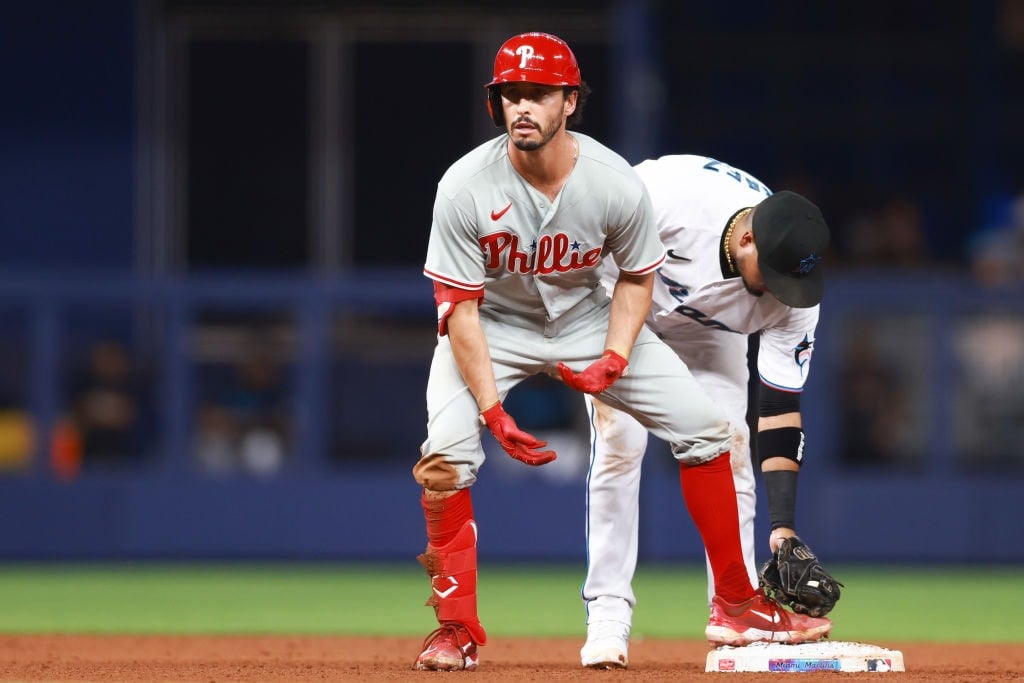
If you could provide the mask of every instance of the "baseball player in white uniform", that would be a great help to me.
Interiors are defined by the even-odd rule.
[[[578,119],[588,92],[574,55],[562,39],[542,32],[512,36],[497,52],[487,100],[492,119],[505,132],[468,153],[450,167],[438,184],[424,273],[433,283],[438,312],[438,338],[427,385],[427,435],[412,473],[421,487],[428,542],[420,559],[431,579],[431,599],[439,626],[427,637],[413,667],[428,670],[474,670],[486,635],[477,612],[477,530],[470,493],[484,459],[480,435],[485,424],[508,455],[536,467],[557,457],[533,436],[520,430],[503,408],[502,399],[521,379],[544,372],[625,412],[668,444],[680,465],[683,492],[714,571],[716,596],[737,603],[754,600],[770,615],[783,610],[755,592],[746,573],[735,521],[738,515],[729,457],[730,436],[726,417],[699,387],[680,358],[645,325],[656,270],[665,260],[647,191],[632,167],[618,155],[587,136],[567,131]],[[827,619],[777,620],[771,626],[781,639],[819,638],[831,627]],[[606,254],[616,257],[618,273],[609,296],[600,281]]]
[[[661,239],[667,250],[667,260],[658,268],[647,325],[684,360],[699,383],[726,414],[732,434],[732,472],[737,497],[739,533],[749,581],[759,584],[754,558],[755,477],[749,448],[747,335],[758,332],[759,415],[757,452],[766,485],[771,526],[770,547],[774,554],[787,538],[785,562],[796,547],[807,548],[794,536],[796,477],[804,451],[799,399],[809,371],[824,283],[818,262],[829,244],[828,229],[816,205],[793,192],[772,193],[758,178],[709,157],[673,154],[635,166],[650,194]],[[587,515],[588,572],[582,593],[588,612],[588,640],[580,652],[584,666],[627,661],[628,638],[635,599],[631,584],[637,558],[639,482],[648,433],[641,423],[597,397],[586,396],[591,416],[592,464],[588,480]],[[796,604],[794,610],[823,615],[822,606]],[[614,267],[605,269],[606,284],[615,280]],[[709,584],[709,602],[714,606],[713,575]]]

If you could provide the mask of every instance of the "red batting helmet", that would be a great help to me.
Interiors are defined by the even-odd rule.
[[[507,40],[500,48],[495,58],[492,80],[487,85],[489,111],[497,126],[504,127],[504,118],[497,85],[512,82],[526,82],[554,86],[579,87],[581,83],[581,74],[576,58],[566,42],[554,35],[540,32],[531,32],[517,35]]]

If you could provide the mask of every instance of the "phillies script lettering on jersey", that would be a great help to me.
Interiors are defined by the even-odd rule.
[[[491,270],[500,268],[503,264],[509,272],[523,274],[547,274],[595,267],[599,261],[602,249],[597,247],[585,252],[580,252],[580,244],[574,241],[570,243],[569,237],[563,233],[541,236],[537,243],[535,252],[530,253],[520,250],[519,236],[510,232],[503,231],[480,238],[480,245],[486,256],[486,269]]]

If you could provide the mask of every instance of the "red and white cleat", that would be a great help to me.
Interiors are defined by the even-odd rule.
[[[774,642],[796,644],[816,641],[829,636],[833,623],[827,618],[817,618],[788,611],[765,595],[759,588],[754,596],[738,604],[729,604],[715,595],[711,607],[711,615],[705,631],[707,640],[714,645],[745,646],[755,642]]]
[[[449,622],[442,625],[426,637],[422,651],[417,658],[414,668],[420,670],[455,671],[460,670],[476,670],[479,660],[478,647],[465,627],[458,623]]]

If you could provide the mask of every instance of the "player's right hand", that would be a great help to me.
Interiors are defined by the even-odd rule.
[[[544,465],[556,459],[556,454],[553,450],[539,451],[547,445],[547,441],[540,441],[533,436],[519,429],[514,420],[504,409],[500,401],[481,413],[481,417],[503,449],[512,457],[532,466]]]

